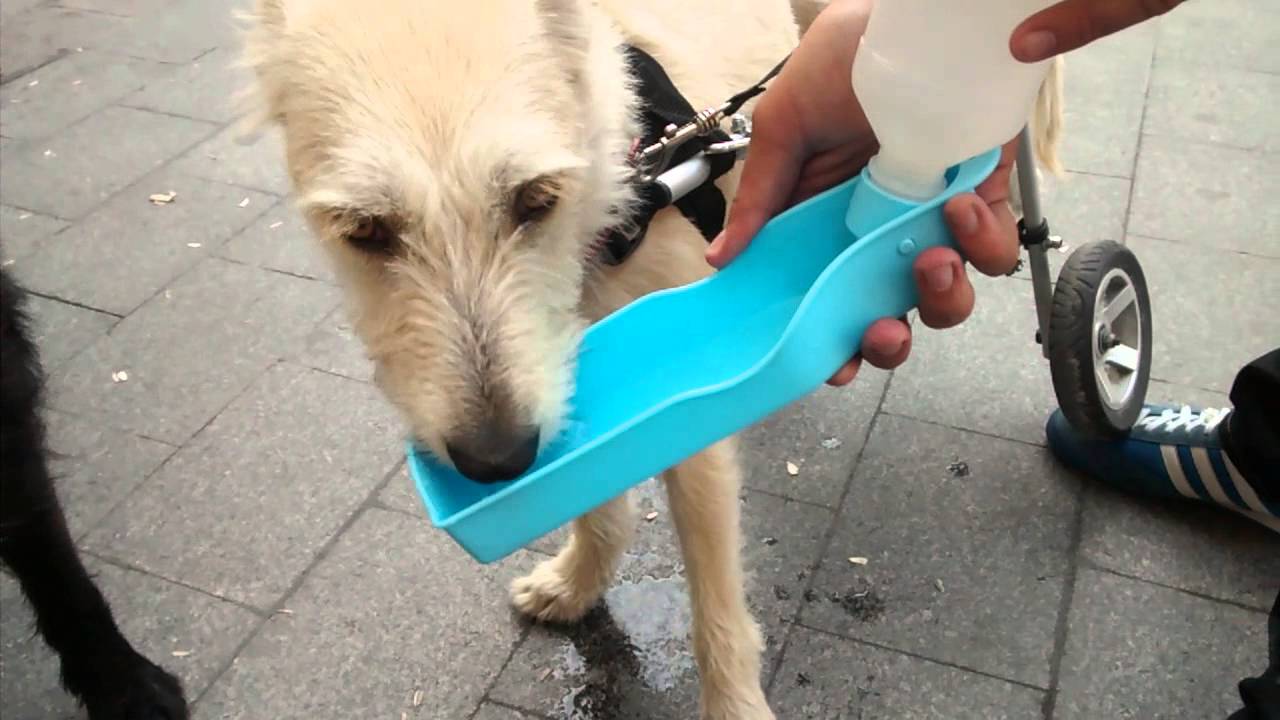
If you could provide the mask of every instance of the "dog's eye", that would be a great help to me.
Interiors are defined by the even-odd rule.
[[[357,220],[352,228],[346,235],[346,240],[360,250],[374,254],[390,254],[393,249],[395,236],[391,229],[384,220],[374,217],[362,217]]]
[[[558,200],[557,190],[558,186],[554,183],[547,180],[537,180],[524,185],[517,191],[513,211],[514,217],[518,225],[522,225],[542,220],[554,209]]]

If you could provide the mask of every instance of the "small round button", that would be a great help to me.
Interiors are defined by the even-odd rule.
[[[916,249],[916,242],[911,238],[906,238],[901,241],[898,247],[899,254],[906,256],[914,253]]]

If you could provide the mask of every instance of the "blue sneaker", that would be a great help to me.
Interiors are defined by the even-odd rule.
[[[1101,440],[1084,435],[1073,428],[1059,409],[1049,419],[1046,429],[1049,447],[1060,462],[1097,480],[1142,495],[1196,500],[1212,503],[1240,514],[1280,534],[1280,498],[1260,497],[1255,486],[1244,477],[1223,450],[1218,430],[1230,415],[1230,409],[1198,409],[1187,406],[1147,405],[1143,410],[1128,436],[1119,440]]]

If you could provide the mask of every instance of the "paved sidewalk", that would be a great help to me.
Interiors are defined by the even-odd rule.
[[[226,66],[236,53],[228,0],[5,0],[0,10],[0,223],[5,261],[33,291],[51,385],[51,426],[72,527],[130,639],[183,678],[201,720],[320,718],[694,718],[696,691],[683,582],[660,488],[646,486],[642,503],[660,514],[645,524],[606,605],[569,631],[532,628],[511,615],[504,586],[555,546],[552,537],[496,566],[478,566],[428,523],[403,470],[397,421],[379,395],[339,306],[340,297],[291,206],[277,138],[237,144],[228,100],[244,77]],[[744,502],[751,603],[768,633],[767,678],[779,718],[1221,718],[1236,707],[1236,681],[1263,668],[1266,612],[1280,582],[1280,539],[1213,510],[1135,500],[1058,469],[1043,446],[1043,424],[1053,404],[1048,368],[1034,346],[1031,284],[1024,277],[981,281],[976,317],[954,332],[918,331],[912,362],[893,375],[868,369],[852,390],[826,389],[749,432]],[[1050,218],[1067,240],[1124,239],[1140,255],[1155,297],[1155,398],[1223,403],[1236,368],[1280,340],[1280,5],[1273,0],[1191,2],[1164,19],[1073,54],[1068,62],[1068,180],[1049,189]],[[11,577],[0,574],[0,717],[16,720],[77,717]],[[175,200],[156,206],[147,197],[171,190]]]

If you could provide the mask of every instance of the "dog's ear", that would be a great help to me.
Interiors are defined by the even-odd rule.
[[[585,71],[590,44],[589,28],[579,0],[536,0],[536,8],[548,37],[558,58],[568,74],[572,83],[579,85]]]

